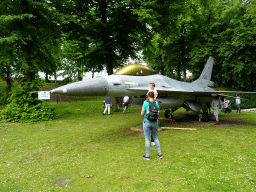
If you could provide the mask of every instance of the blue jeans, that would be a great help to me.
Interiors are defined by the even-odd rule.
[[[237,111],[235,111],[241,113],[240,104],[237,104]]]
[[[155,145],[159,154],[160,152],[161,154],[160,143],[157,137],[158,127],[158,121],[152,122],[146,119],[144,119],[143,123],[143,127],[145,138],[146,155],[150,155],[150,133],[151,133],[155,143]]]

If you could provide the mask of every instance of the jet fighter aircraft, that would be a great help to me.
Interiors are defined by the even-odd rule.
[[[140,64],[129,64],[119,69],[115,73],[104,78],[100,77],[88,80],[73,83],[51,90],[51,93],[69,96],[109,96],[114,97],[129,96],[133,96],[132,103],[137,107],[141,107],[147,96],[145,96],[149,89],[149,83],[155,83],[158,94],[157,101],[161,109],[166,109],[165,114],[165,118],[172,118],[172,113],[176,110],[181,107],[197,112],[203,109],[203,118],[208,117],[208,108],[215,96],[223,96],[223,93],[241,93],[243,92],[229,91],[216,91],[208,86],[213,86],[213,82],[210,81],[213,67],[214,59],[210,56],[199,78],[191,83],[178,81],[168,77],[159,74],[155,71],[148,67]]]

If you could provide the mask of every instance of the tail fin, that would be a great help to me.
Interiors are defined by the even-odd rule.
[[[207,86],[214,86],[214,84],[211,80],[212,71],[213,67],[214,59],[212,56],[210,56],[199,78],[199,79],[196,80],[191,83],[196,84]]]

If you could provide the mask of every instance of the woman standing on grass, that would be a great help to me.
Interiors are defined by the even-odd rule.
[[[144,116],[143,125],[143,127],[145,139],[146,155],[143,156],[144,159],[149,160],[150,160],[150,133],[151,133],[155,143],[156,149],[157,147],[158,154],[157,154],[160,160],[161,159],[163,158],[161,153],[160,144],[160,143],[157,136],[158,128],[158,120],[154,121],[150,121],[147,119],[147,115],[149,112],[149,107],[150,103],[155,103],[157,107],[158,110],[159,108],[159,106],[157,102],[154,102],[154,92],[152,91],[151,90],[148,94],[148,102],[144,102],[143,107],[142,105],[141,115]]]

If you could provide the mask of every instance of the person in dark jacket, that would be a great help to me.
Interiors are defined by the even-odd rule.
[[[108,110],[108,115],[110,115],[110,109],[112,102],[111,101],[111,97],[106,97],[105,100],[105,109],[103,113],[103,115],[105,115],[107,108]]]

